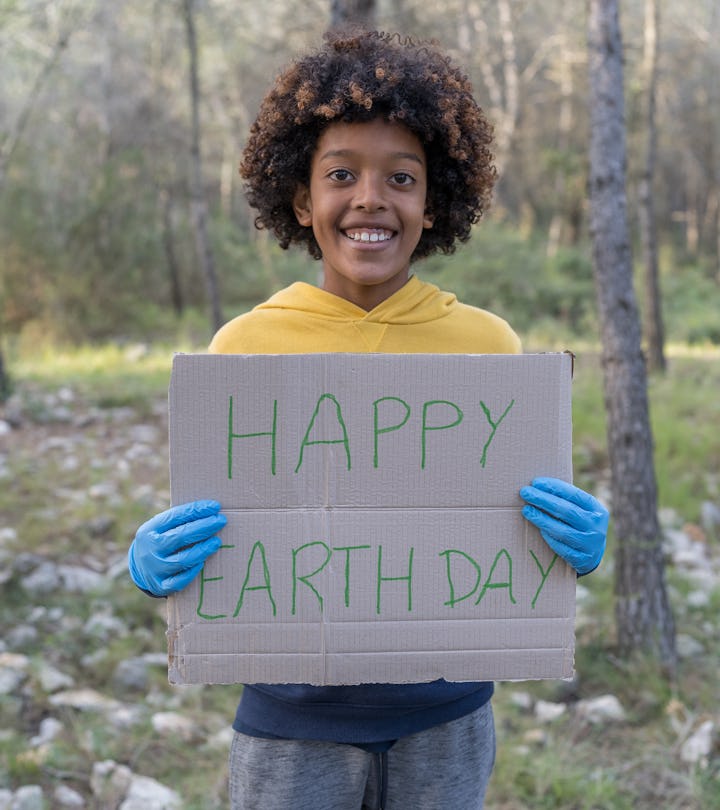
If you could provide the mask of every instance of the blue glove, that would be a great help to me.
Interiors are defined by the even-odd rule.
[[[226,524],[227,518],[219,512],[221,507],[218,502],[211,500],[200,500],[173,507],[151,518],[139,528],[128,552],[128,567],[132,580],[139,588],[156,596],[164,596],[183,589],[198,575],[208,556],[220,549],[221,541],[216,535]]]
[[[543,538],[554,551],[574,568],[580,575],[589,573],[599,565],[605,550],[609,516],[607,509],[593,496],[566,482],[554,478],[540,477],[533,480],[530,486],[523,487],[519,494],[529,505],[523,506],[522,515],[539,529]]]

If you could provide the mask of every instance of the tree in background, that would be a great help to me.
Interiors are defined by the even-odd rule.
[[[653,441],[650,428],[646,372],[641,346],[640,323],[633,289],[631,249],[627,216],[625,166],[626,158],[623,83],[623,53],[617,0],[590,0],[588,35],[590,91],[590,171],[589,182],[592,247],[601,332],[608,445],[612,485],[612,515],[617,547],[615,558],[616,617],[619,650],[625,657],[639,650],[655,657],[672,673],[676,664],[674,621],[666,592],[653,456]]]
[[[659,274],[657,231],[654,196],[654,184],[657,153],[657,134],[656,111],[658,44],[660,16],[659,0],[645,0],[645,13],[643,65],[642,73],[645,87],[645,135],[646,141],[644,167],[640,180],[638,192],[640,233],[644,271],[645,306],[643,323],[649,370],[662,372],[667,368],[664,350],[664,331]]]
[[[214,331],[218,330],[223,323],[218,285],[215,268],[214,254],[208,231],[208,206],[205,198],[201,141],[200,100],[197,36],[195,22],[194,0],[183,0],[183,11],[186,31],[189,59],[189,78],[191,109],[191,203],[192,219],[197,257],[201,268],[211,313],[211,325]]]

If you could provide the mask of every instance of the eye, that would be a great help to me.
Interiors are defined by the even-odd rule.
[[[345,169],[338,169],[329,173],[328,177],[333,180],[337,182],[344,183],[352,179],[352,175],[350,171]]]
[[[398,172],[392,175],[392,182],[396,185],[403,186],[407,186],[412,185],[415,181],[413,177],[409,174],[404,172]]]

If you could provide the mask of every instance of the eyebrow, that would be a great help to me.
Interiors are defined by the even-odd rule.
[[[383,156],[392,159],[407,159],[418,163],[419,165],[423,166],[424,162],[420,156],[412,152],[393,152]],[[345,158],[353,157],[356,153],[352,150],[348,149],[340,149],[338,150],[329,150],[319,157],[319,160],[324,160],[330,158],[334,158],[338,157]]]

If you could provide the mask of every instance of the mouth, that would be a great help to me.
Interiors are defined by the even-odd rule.
[[[395,232],[387,229],[377,228],[353,228],[342,231],[345,237],[355,242],[364,243],[371,243],[386,242],[390,240],[395,236]]]

